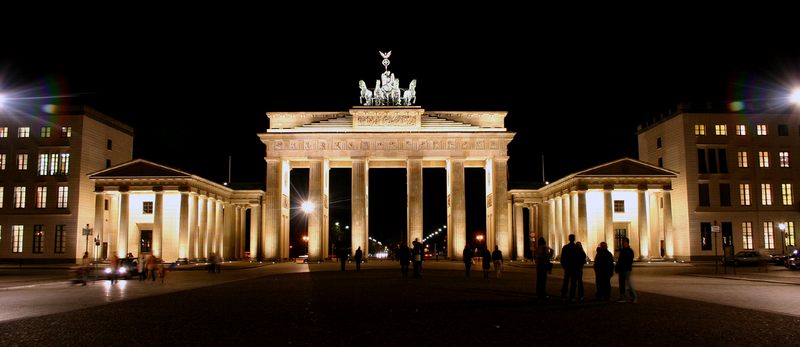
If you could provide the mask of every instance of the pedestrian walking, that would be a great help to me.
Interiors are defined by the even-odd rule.
[[[496,278],[500,279],[502,275],[503,257],[503,255],[498,246],[496,244],[495,249],[492,253],[491,257],[494,267],[496,274]]]
[[[85,252],[83,256],[81,266],[79,270],[78,269],[80,279],[84,287],[87,284],[88,280],[88,276],[91,269],[91,261],[89,257],[88,252]]]
[[[470,277],[471,265],[472,265],[473,257],[473,252],[469,244],[467,244],[464,248],[462,255],[463,261],[465,266],[466,276],[466,277]]]
[[[619,291],[620,295],[617,301],[621,303],[628,302],[629,299],[631,303],[638,303],[638,295],[631,281],[632,265],[634,257],[634,253],[629,244],[629,239],[626,237],[622,239],[622,248],[620,252],[619,260],[617,265],[616,270],[619,275]],[[630,299],[626,298],[629,294]]]
[[[340,247],[339,257],[340,259],[341,267],[341,271],[344,272],[345,270],[346,264],[349,254],[346,247]]]
[[[157,270],[157,258],[153,255],[151,254],[147,256],[147,272],[153,282],[156,280]]]
[[[536,288],[537,298],[542,301],[546,300],[548,298],[546,294],[547,280],[547,276],[552,270],[552,264],[551,260],[553,256],[553,250],[548,247],[544,238],[540,237],[537,243],[537,248],[534,254],[534,259],[536,263]]]
[[[109,278],[111,284],[115,284],[117,281],[117,276],[119,264],[119,260],[118,256],[115,254],[111,256],[110,265],[111,272]]]
[[[397,257],[400,263],[401,267],[402,277],[407,278],[408,277],[409,265],[411,258],[411,252],[405,241],[403,241],[400,246],[397,252]]]
[[[596,256],[594,262],[594,268],[596,280],[596,287],[597,289],[596,300],[603,301],[610,300],[611,290],[611,278],[614,273],[614,265],[613,256],[609,250],[606,242],[601,242],[596,251]]]
[[[418,239],[415,239],[412,243],[413,246],[412,251],[412,257],[414,273],[414,278],[419,278],[421,274],[422,260],[424,252],[422,243],[418,242]]]
[[[363,253],[360,246],[359,246],[355,253],[355,258],[356,268],[357,272],[360,272],[361,264],[363,257]]]
[[[491,263],[491,254],[486,246],[487,245],[483,245],[481,249],[482,265],[483,272],[484,278],[489,278],[489,271]]]

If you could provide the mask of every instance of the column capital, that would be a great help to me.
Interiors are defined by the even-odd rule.
[[[672,188],[671,184],[666,184],[668,185],[663,185],[662,189],[667,192],[672,190]]]
[[[609,192],[614,190],[615,189],[614,184],[604,184],[603,186],[603,190]]]
[[[118,191],[119,192],[124,194],[128,194],[130,189],[129,186],[119,186]]]
[[[155,192],[158,193],[163,193],[164,188],[162,187],[164,186],[155,186],[151,189]]]
[[[102,186],[95,186],[94,192],[97,193],[104,193],[104,187]]]
[[[489,160],[490,160],[502,162],[508,161],[510,157],[508,156],[493,156],[486,159]]]
[[[646,191],[648,190],[648,186],[645,182],[644,184],[641,184],[637,185],[637,190],[640,191]]]

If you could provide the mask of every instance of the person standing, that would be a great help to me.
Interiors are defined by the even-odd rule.
[[[598,247],[594,263],[594,268],[596,280],[596,287],[597,289],[596,300],[610,300],[611,290],[611,285],[610,281],[614,271],[614,266],[613,255],[608,250],[607,242],[601,242]]]
[[[363,258],[363,253],[360,246],[359,246],[355,253],[355,257],[356,267],[357,272],[360,272],[361,263]]]
[[[409,264],[411,257],[411,252],[405,241],[403,241],[397,252],[397,256],[399,260],[401,267],[402,277],[407,279],[408,275],[408,270]]]
[[[547,299],[546,291],[547,279],[547,275],[551,272],[552,268],[551,260],[553,256],[553,250],[548,247],[544,238],[540,237],[537,243],[537,248],[534,254],[534,258],[536,265],[536,288],[537,298],[542,301]]]
[[[587,257],[585,252],[583,249],[581,242],[576,242],[574,262],[573,266],[574,266],[572,281],[570,288],[570,297],[574,299],[575,293],[575,286],[577,285],[578,302],[582,302],[584,300],[584,296],[583,273],[583,269],[587,261]]]
[[[495,250],[493,251],[491,256],[492,260],[495,270],[496,274],[496,278],[500,279],[502,274],[503,257],[502,253],[497,245],[495,245]]]
[[[638,303],[638,295],[633,286],[631,281],[632,265],[634,257],[634,253],[629,244],[629,239],[626,237],[622,239],[622,248],[620,251],[619,259],[616,270],[619,275],[619,290],[620,295],[617,301],[621,303],[627,302],[626,294],[630,294],[630,303]]]
[[[562,247],[560,258],[561,265],[564,271],[564,274],[561,291],[561,299],[564,301],[573,301],[574,299],[576,282],[574,278],[575,276],[575,270],[577,261],[577,251],[575,243],[575,234],[569,234],[568,238],[569,242]],[[568,295],[568,288],[569,290],[569,298]]]
[[[473,252],[469,244],[466,244],[463,251],[462,256],[465,267],[466,275],[466,277],[470,277],[470,272],[472,263],[473,253]]]
[[[88,252],[85,252],[83,256],[81,266],[79,270],[78,270],[80,274],[80,279],[84,287],[87,284],[88,280],[88,276],[91,269],[91,261],[89,257]]]
[[[118,256],[115,254],[111,256],[110,265],[111,272],[109,278],[109,279],[112,285],[113,284],[117,282],[117,276],[119,264],[119,260]]]

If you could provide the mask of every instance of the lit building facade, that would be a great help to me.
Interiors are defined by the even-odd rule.
[[[798,238],[796,229],[800,220],[797,201],[798,167],[797,157],[800,153],[800,121],[796,114],[781,114],[718,112],[711,110],[693,110],[683,105],[677,113],[641,129],[638,134],[639,160],[678,172],[673,184],[672,200],[676,258],[692,260],[712,259],[716,255],[731,255],[741,250],[764,250],[774,255],[796,248]]]
[[[88,177],[89,173],[131,160],[134,134],[132,128],[89,107],[54,108],[52,113],[30,116],[11,115],[7,113],[0,113],[0,260],[8,261],[49,262],[74,262],[82,257],[84,250],[95,256],[94,235],[87,237],[81,234],[83,229],[94,225],[94,186]]]
[[[265,248],[262,231],[264,190],[235,190],[228,187],[182,171],[141,159],[137,159],[88,175],[95,187],[92,205],[94,230],[107,244],[108,253],[123,257],[130,253],[137,257],[142,254],[151,254],[166,261],[191,261],[208,259],[212,253],[225,259],[263,258],[259,251]]]

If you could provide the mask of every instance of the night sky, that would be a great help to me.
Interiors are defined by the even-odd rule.
[[[680,101],[692,102],[777,99],[783,97],[800,78],[800,47],[789,22],[751,12],[753,18],[719,15],[716,21],[681,9],[679,16],[627,18],[557,13],[551,22],[543,12],[524,18],[498,17],[496,12],[485,13],[486,20],[372,20],[365,16],[354,23],[331,21],[314,24],[273,20],[280,15],[236,17],[227,10],[217,16],[143,15],[135,20],[106,16],[90,21],[71,17],[23,27],[24,20],[5,22],[3,27],[17,29],[5,35],[0,50],[0,92],[10,97],[79,96],[100,110],[135,127],[134,156],[185,170],[220,183],[226,181],[228,156],[233,156],[233,182],[265,182],[264,146],[255,135],[268,129],[267,111],[345,111],[358,103],[358,80],[374,81],[383,70],[378,52],[392,50],[390,69],[405,85],[417,78],[417,104],[428,110],[507,110],[506,127],[517,135],[509,147],[511,187],[542,181],[541,155],[545,155],[546,177],[549,182],[579,170],[623,157],[637,158],[636,127],[668,113]],[[394,242],[405,227],[405,174],[403,170],[372,170],[370,178],[370,232],[378,239]],[[445,223],[444,170],[425,170],[425,235]],[[332,170],[331,218],[349,224],[349,170]],[[482,229],[482,170],[468,170],[468,233]],[[296,202],[307,190],[306,171],[292,172]],[[57,99],[61,103],[76,102],[74,97]],[[293,229],[303,229],[302,223],[295,223]]]

